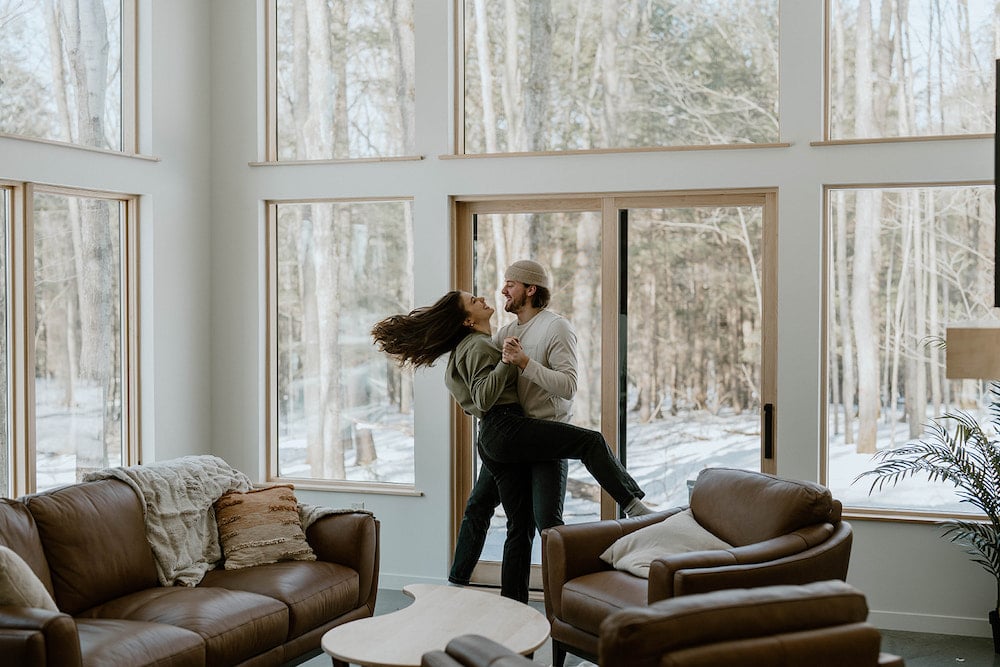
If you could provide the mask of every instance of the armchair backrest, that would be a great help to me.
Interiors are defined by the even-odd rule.
[[[841,513],[841,503],[833,499],[829,489],[821,485],[807,481],[783,479],[769,474],[730,468],[705,468],[699,475],[692,490],[690,505],[693,514],[698,523],[719,538],[737,547],[760,542],[791,533],[802,528],[820,523],[839,523]]]

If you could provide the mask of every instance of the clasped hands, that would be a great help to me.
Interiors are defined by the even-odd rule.
[[[502,350],[502,362],[516,365],[523,370],[527,365],[529,358],[523,350],[520,341],[517,337],[508,337],[504,339]]]

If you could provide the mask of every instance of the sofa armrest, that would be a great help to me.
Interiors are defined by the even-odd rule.
[[[600,555],[613,543],[623,536],[650,525],[660,522],[685,508],[675,508],[666,512],[649,514],[633,518],[618,520],[609,520],[556,526],[542,530],[542,565],[546,612],[550,620],[561,611],[561,592],[564,584],[570,580],[585,574],[611,569],[611,565],[600,559]]]
[[[359,595],[358,606],[367,605],[373,614],[377,594],[380,557],[380,522],[371,514],[366,512],[333,513],[322,517],[311,524],[306,532],[307,540],[319,560],[335,563],[349,567],[357,571],[359,575]]]
[[[34,608],[11,606],[0,606],[0,653],[7,664],[23,665],[27,667],[79,667],[82,663],[80,644],[75,622],[71,616],[63,613]]]

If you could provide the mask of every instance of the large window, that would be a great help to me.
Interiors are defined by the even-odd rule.
[[[648,1],[549,0],[545,1],[461,0],[458,4],[464,27],[457,52],[463,56],[458,98],[464,103],[457,140],[458,152],[473,154],[763,143],[778,142],[778,0],[708,2],[704,0]]]
[[[951,411],[964,410],[981,419],[986,414],[989,391],[980,381],[945,379],[943,340],[949,322],[992,319],[994,230],[992,185],[960,185],[935,187],[837,188],[828,189],[827,355],[826,422],[827,485],[845,505],[876,510],[897,509],[925,512],[964,512],[951,486],[917,477],[869,497],[870,482],[852,482],[859,473],[873,468],[872,453],[927,437],[929,420]]]
[[[138,464],[138,347],[137,230],[135,198],[111,194],[10,183],[0,189],[3,244],[0,299],[0,423],[2,495],[15,496],[78,481],[87,473],[104,467]]]
[[[1000,53],[996,36],[1000,30],[996,3],[979,0],[944,2],[933,0],[913,0],[896,3],[876,3],[869,0],[828,0],[828,139],[863,139],[992,133],[993,125],[994,58]],[[881,10],[881,5],[891,6],[889,11]]]
[[[703,467],[726,466],[774,472],[778,445],[765,441],[767,418],[775,409],[775,196],[773,192],[655,194],[647,196],[591,196],[489,201],[464,201],[458,203],[456,237],[460,285],[499,303],[504,269],[516,259],[536,259],[549,267],[553,280],[551,309],[567,317],[577,331],[579,379],[572,422],[601,431],[647,494],[646,503],[663,509],[687,502],[688,485]],[[570,462],[564,517],[567,524],[613,517],[618,510],[578,460]],[[471,419],[456,412],[456,508],[463,508],[479,463],[474,454],[475,428],[462,428]],[[475,578],[485,583],[497,576],[495,563],[501,559],[506,517],[498,509]],[[494,328],[511,320],[499,307]],[[541,562],[537,540],[535,562]]]
[[[106,150],[134,152],[134,70],[135,0],[98,0],[87,2],[72,0],[0,0],[0,133],[69,143]]]
[[[414,152],[415,128],[413,1],[373,2],[366,0],[349,0],[338,2],[307,2],[303,0],[268,0],[269,25],[268,161],[285,161],[378,158],[410,155]]]
[[[34,358],[34,433],[37,489],[78,481],[85,472],[128,463],[130,413],[126,399],[135,386],[126,376],[129,355],[134,352],[128,324],[130,318],[127,281],[132,281],[125,251],[128,238],[128,200],[36,189],[32,198],[33,286],[34,333],[30,350]]]
[[[277,202],[269,204],[270,304],[270,412],[272,423],[269,438],[271,461],[269,477],[323,484],[377,486],[383,490],[410,489],[414,486],[413,381],[411,369],[401,369],[373,345],[369,331],[375,322],[390,313],[407,312],[413,308],[413,249],[411,203],[407,200],[350,202]]]

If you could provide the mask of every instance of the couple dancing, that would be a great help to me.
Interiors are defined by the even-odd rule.
[[[480,419],[478,450],[484,464],[463,516],[450,581],[466,583],[480,554],[493,510],[502,503],[508,519],[501,575],[501,595],[527,602],[533,530],[560,524],[566,474],[565,459],[579,459],[630,517],[650,512],[640,499],[644,494],[610,450],[601,433],[568,424],[570,400],[575,392],[575,339],[565,319],[547,310],[550,280],[541,264],[523,259],[507,268],[503,291],[506,310],[519,316],[494,339],[490,321],[494,311],[483,298],[452,290],[432,305],[386,318],[374,326],[371,333],[378,347],[404,365],[429,366],[449,352],[446,386],[464,411]],[[526,407],[534,415],[545,419],[525,417]]]

